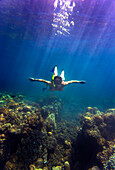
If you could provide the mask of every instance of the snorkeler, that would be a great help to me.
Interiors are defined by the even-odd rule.
[[[52,71],[54,72],[54,73],[52,77],[52,79],[53,80],[49,81],[43,79],[39,79],[29,78],[30,81],[34,81],[43,82],[47,84],[47,86],[49,86],[51,91],[62,91],[64,88],[66,86],[73,83],[79,83],[83,84],[87,82],[83,81],[74,80],[68,81],[64,81],[65,79],[64,75],[64,71],[63,69],[60,76],[58,76],[57,66],[56,65]]]

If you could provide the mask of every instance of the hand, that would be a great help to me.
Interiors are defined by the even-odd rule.
[[[81,84],[85,84],[87,82],[85,81],[80,81]]]
[[[34,81],[34,78],[29,78],[30,81]]]

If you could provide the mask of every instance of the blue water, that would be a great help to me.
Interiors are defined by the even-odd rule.
[[[36,100],[45,96],[47,97],[52,95],[56,95],[64,101],[64,110],[65,114],[76,114],[83,111],[88,106],[97,107],[102,111],[115,106],[115,16],[115,0],[83,0],[77,0],[73,1],[70,7],[75,4],[72,11],[61,9],[61,5],[59,2],[65,2],[62,0],[59,1],[57,6],[54,6],[55,0],[11,0],[1,0],[0,3],[0,92],[11,92],[20,93],[28,97]],[[73,84],[68,86],[61,92],[53,92],[47,91],[43,92],[42,89],[45,85],[41,83],[33,83],[28,80],[29,77],[40,78],[51,80],[52,74],[50,71],[55,65],[58,65],[59,74],[63,68],[65,71],[65,76],[66,80],[70,80],[74,79],[81,80],[85,80],[87,84]],[[63,24],[64,22],[69,23],[69,26]],[[67,19],[63,19],[66,15]]]

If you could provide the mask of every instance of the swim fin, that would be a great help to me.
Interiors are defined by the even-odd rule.
[[[58,75],[57,66],[57,65],[50,71],[54,73],[54,76],[57,76]]]
[[[62,70],[60,77],[63,79],[61,80],[65,80],[64,74],[64,70]]]

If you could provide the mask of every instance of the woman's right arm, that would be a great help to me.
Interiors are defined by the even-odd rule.
[[[51,84],[51,82],[43,79],[39,79],[29,78],[30,81],[35,81],[42,82],[47,84]]]

